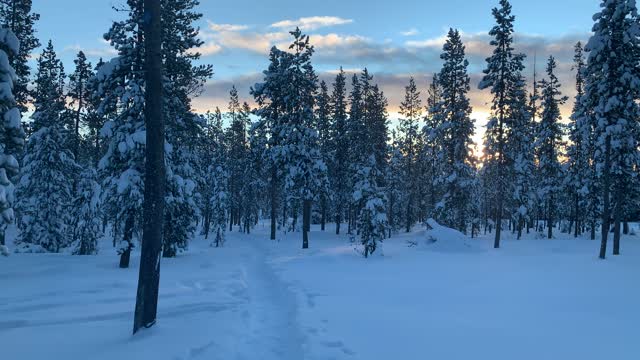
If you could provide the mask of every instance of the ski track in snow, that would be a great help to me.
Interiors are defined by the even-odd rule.
[[[111,359],[118,354],[122,358],[128,358],[134,353],[156,349],[157,355],[147,358],[178,360],[203,359],[246,360],[256,359],[271,360],[303,359],[304,340],[297,321],[295,296],[277,276],[264,253],[265,249],[259,236],[242,236],[220,249],[209,248],[204,240],[188,253],[176,259],[164,259],[163,264],[157,326],[134,337],[128,336],[132,322],[139,257],[132,258],[131,268],[125,270],[117,269],[117,258],[108,247],[98,257],[77,257],[47,254],[13,255],[0,263],[0,288],[13,291],[0,293],[0,347],[11,359],[40,360],[44,358],[92,359]],[[38,339],[41,346],[29,347],[25,339]]]
[[[130,269],[117,269],[117,256],[106,238],[100,255],[84,257],[55,254],[16,254],[0,259],[0,358],[12,360],[68,359],[79,360],[147,359],[152,360],[387,360],[492,358],[496,360],[562,358],[636,360],[640,346],[634,339],[640,318],[637,308],[640,295],[634,283],[640,273],[640,239],[632,236],[624,239],[624,255],[602,262],[596,258],[599,242],[567,238],[540,240],[533,233],[527,241],[506,240],[501,251],[491,250],[491,236],[457,243],[448,235],[434,243],[425,240],[410,248],[407,240],[427,239],[424,228],[386,240],[377,255],[365,260],[355,252],[346,235],[336,237],[331,230],[312,232],[310,249],[301,250],[300,233],[278,234],[279,241],[269,241],[266,226],[259,226],[253,235],[230,232],[224,248],[211,248],[201,236],[193,240],[190,251],[174,259],[162,259],[158,325],[131,337],[140,254],[134,253]]]

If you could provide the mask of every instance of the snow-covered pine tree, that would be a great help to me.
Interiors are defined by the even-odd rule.
[[[360,81],[357,74],[353,74],[351,81],[351,90],[349,96],[349,105],[348,118],[346,122],[345,129],[349,152],[347,157],[348,169],[348,187],[351,193],[355,182],[355,178],[359,165],[369,158],[366,157],[366,131],[363,119],[364,114],[362,88]],[[357,214],[357,208],[352,199],[349,203],[348,216],[348,234],[352,234],[352,232],[356,226]]]
[[[494,248],[499,248],[505,207],[505,201],[504,190],[508,188],[508,164],[507,153],[508,134],[512,124],[508,114],[512,99],[508,97],[509,90],[515,81],[520,81],[519,76],[513,70],[512,62],[514,57],[513,38],[515,16],[511,14],[512,6],[508,0],[500,0],[500,6],[491,10],[497,24],[488,32],[493,38],[490,43],[494,48],[491,56],[486,59],[487,67],[483,71],[485,75],[479,85],[480,90],[490,88],[492,96],[492,113],[486,126],[486,132],[484,138],[484,149],[485,157],[483,166],[486,170],[486,174],[493,174],[493,181],[489,182],[493,184],[495,197],[495,212],[496,228]]]
[[[605,259],[608,236],[612,214],[614,226],[614,255],[618,253],[625,194],[632,183],[633,172],[638,166],[638,152],[640,128],[640,107],[638,103],[640,88],[640,75],[638,71],[640,40],[639,19],[635,2],[630,0],[603,0],[600,5],[601,10],[594,15],[593,35],[587,44],[588,60],[586,70],[584,101],[582,103],[596,120],[594,124],[595,145],[594,160],[599,177],[602,196],[602,235],[600,258]]]
[[[80,129],[86,125],[86,119],[91,106],[91,88],[89,84],[90,80],[94,76],[91,64],[87,59],[85,53],[80,51],[74,60],[75,70],[69,77],[68,91],[67,95],[70,100],[73,114],[71,117],[71,124],[68,124],[70,131],[69,139],[71,143],[71,148],[75,158],[79,161],[79,156],[84,148]],[[91,158],[86,158],[84,162],[90,163]],[[85,158],[88,152],[83,152]]]
[[[382,242],[385,238],[388,230],[388,222],[386,214],[386,198],[383,189],[377,185],[377,181],[382,175],[379,171],[376,163],[375,156],[372,154],[366,163],[359,168],[355,176],[356,180],[354,187],[353,200],[360,204],[357,225],[359,234],[360,242],[363,247],[362,252],[365,258],[372,254],[380,247]]]
[[[97,173],[90,168],[81,172],[77,182],[74,197],[72,205],[73,213],[71,224],[73,231],[73,255],[94,255],[98,253],[98,240],[101,234],[100,209],[100,187],[97,181]]]
[[[385,176],[385,187],[387,202],[387,216],[389,236],[391,236],[392,231],[397,231],[402,225],[402,219],[406,219],[407,203],[409,203],[407,196],[412,195],[405,190],[409,187],[405,184],[410,181],[405,172],[407,171],[406,160],[402,150],[402,143],[394,129],[392,132],[392,139],[389,152],[390,156]]]
[[[323,161],[327,167],[327,174],[331,174],[335,172],[334,168],[333,147],[334,142],[332,136],[332,131],[333,126],[332,122],[329,90],[325,81],[320,81],[319,91],[316,97],[315,122],[314,126],[318,134],[318,142],[320,151]],[[320,219],[321,231],[325,230],[326,223],[329,209],[330,201],[333,196],[332,191],[332,187],[326,186],[321,191],[319,195]]]
[[[38,59],[34,95],[33,133],[29,138],[24,159],[24,167],[17,189],[18,195],[21,199],[18,208],[20,219],[18,226],[21,232],[16,244],[18,252],[59,252],[71,243],[70,228],[73,193],[73,184],[80,169],[74,159],[72,152],[67,147],[67,133],[61,116],[65,110],[64,73],[61,61],[57,58],[51,40]]]
[[[29,88],[31,71],[29,61],[34,50],[40,47],[40,43],[35,34],[34,24],[39,20],[40,15],[32,12],[32,0],[12,0],[10,1],[0,1],[0,11],[1,27],[10,30],[16,37],[20,45],[18,51],[9,53],[9,63],[14,70],[16,77],[14,84],[14,96],[19,109],[22,114],[26,111],[32,99],[31,91]]]
[[[406,201],[405,217],[404,222],[406,232],[409,232],[416,221],[416,216],[418,205],[416,201],[419,195],[418,190],[419,177],[418,168],[419,140],[419,123],[422,116],[422,103],[420,99],[420,91],[418,91],[414,78],[410,77],[409,83],[405,88],[405,96],[400,105],[400,113],[402,117],[399,122],[398,131],[400,149],[399,150],[403,155],[404,170],[403,172],[406,177],[403,190]]]
[[[268,191],[267,176],[264,155],[266,153],[268,140],[267,135],[263,128],[261,127],[262,123],[260,121],[250,124],[248,134],[249,144],[244,175],[245,183],[243,202],[244,201],[243,207],[245,215],[244,222],[245,233],[249,233],[258,222],[262,213],[262,210],[266,208],[266,197],[264,196]],[[249,112],[249,105],[245,103],[244,106],[247,113]]]
[[[520,54],[513,57],[514,81],[508,95],[511,100],[509,115],[512,121],[512,127],[509,134],[509,141],[507,149],[509,164],[513,167],[509,170],[513,177],[511,203],[512,207],[511,216],[518,239],[522,237],[522,230],[526,226],[528,230],[535,210],[536,196],[534,183],[535,169],[535,154],[534,150],[535,126],[532,116],[531,99],[526,92],[526,80],[522,74],[524,57]]]
[[[472,150],[473,143],[472,138],[475,131],[474,123],[470,116],[472,111],[467,94],[470,89],[470,79],[467,73],[468,62],[465,58],[465,48],[457,30],[450,29],[441,55],[444,65],[438,76],[442,93],[440,105],[442,120],[438,125],[437,131],[443,138],[445,146],[441,149],[446,153],[438,157],[444,160],[440,183],[444,186],[445,194],[440,203],[441,218],[444,224],[465,233],[472,219],[472,213],[470,209],[471,197],[475,179],[475,161]]]
[[[585,58],[583,44],[579,41],[575,46],[574,63],[572,68],[576,73],[575,77],[576,81],[575,89],[576,93],[569,129],[569,142],[567,149],[568,167],[564,184],[568,193],[571,198],[572,207],[571,214],[571,221],[574,227],[574,237],[579,237],[583,226],[589,206],[585,193],[588,188],[588,180],[590,172],[589,156],[590,154],[588,147],[589,142],[588,137],[592,131],[588,128],[584,128],[585,124],[581,119],[583,110],[581,100],[584,95]]]
[[[421,166],[424,170],[423,181],[426,185],[427,198],[425,199],[426,217],[435,218],[435,209],[442,196],[441,186],[437,181],[442,171],[442,165],[445,159],[440,157],[445,154],[443,149],[445,145],[443,135],[439,130],[443,127],[439,126],[443,121],[443,112],[441,98],[442,91],[438,79],[438,75],[434,74],[428,90],[428,94],[426,108],[426,115],[424,119],[425,124],[422,130],[422,136],[424,144],[421,150],[420,159]]]
[[[199,29],[195,24],[202,18],[202,14],[195,9],[199,4],[199,0],[163,0],[161,4],[162,20],[162,54],[164,69],[163,75],[166,79],[164,84],[166,131],[166,140],[172,150],[165,155],[168,161],[167,167],[166,196],[163,257],[173,257],[187,248],[189,239],[196,229],[195,224],[199,215],[196,199],[202,195],[196,193],[199,174],[197,172],[199,159],[197,155],[196,143],[192,140],[202,133],[203,124],[200,117],[193,113],[191,106],[191,100],[202,92],[203,84],[213,75],[212,66],[204,64],[196,65],[201,56],[197,49],[204,44],[199,37]]]
[[[127,0],[128,15],[124,20],[113,23],[105,37],[118,53],[118,56],[106,63],[97,71],[96,78],[99,83],[94,97],[102,100],[98,109],[99,114],[106,119],[100,134],[105,138],[106,150],[98,165],[99,176],[102,180],[102,197],[104,209],[113,225],[114,243],[118,244],[117,251],[120,256],[120,267],[125,268],[129,266],[130,253],[134,246],[134,232],[141,224],[142,208],[144,192],[144,167],[146,136],[144,121],[144,79],[143,64],[144,60],[142,19],[143,13],[141,0]]]
[[[287,53],[291,58],[286,77],[289,79],[285,94],[286,111],[284,116],[282,137],[285,161],[285,187],[292,202],[301,201],[303,213],[303,249],[308,248],[308,235],[310,228],[312,202],[317,200],[319,196],[327,186],[327,169],[320,153],[320,147],[318,141],[318,132],[313,128],[315,95],[317,87],[317,78],[311,62],[314,49],[309,43],[309,37],[296,28],[291,34],[295,39],[290,46],[291,54]]]
[[[211,210],[210,222],[212,226],[213,237],[212,246],[219,247],[223,246],[225,239],[226,224],[228,217],[229,202],[228,189],[229,188],[228,183],[229,178],[227,173],[222,166],[219,165],[212,169],[210,198],[208,200],[210,204]]]
[[[346,77],[342,67],[334,80],[333,86],[333,90],[330,101],[332,124],[332,137],[333,143],[332,147],[333,151],[332,157],[333,161],[330,167],[330,181],[334,197],[335,207],[336,234],[340,235],[341,224],[345,218],[345,205],[350,204],[349,197],[350,185],[349,172],[350,142],[349,143],[347,124],[348,121],[346,91]]]
[[[13,90],[17,76],[9,61],[9,54],[20,54],[19,41],[10,29],[0,28],[0,114],[3,120],[0,124],[0,252],[4,255],[9,254],[6,245],[6,229],[8,225],[14,222],[15,188],[11,179],[19,174],[19,164],[16,158],[23,150],[25,135],[21,123],[21,114]]]
[[[535,143],[540,181],[538,185],[538,195],[544,207],[544,211],[546,215],[547,236],[550,240],[553,236],[553,228],[557,219],[556,211],[558,194],[561,188],[563,171],[559,159],[563,142],[562,138],[564,130],[561,121],[560,107],[569,99],[560,92],[561,85],[555,73],[557,63],[552,55],[548,61],[546,72],[548,79],[544,79],[541,83],[542,92],[541,96],[543,108],[540,121],[538,125]]]
[[[229,197],[228,201],[230,218],[229,229],[231,231],[234,224],[240,226],[245,209],[242,208],[244,194],[245,182],[244,174],[246,166],[247,151],[247,127],[250,123],[249,114],[244,112],[238,96],[239,95],[234,85],[230,91],[230,98],[227,115],[229,124],[225,136],[225,140],[228,153],[225,168],[229,173]]]
[[[259,118],[258,126],[264,133],[268,134],[267,150],[264,154],[264,162],[267,169],[269,186],[270,240],[276,240],[278,212],[281,203],[286,203],[282,201],[283,173],[283,164],[282,139],[281,132],[283,128],[283,119],[285,111],[284,95],[287,84],[286,71],[289,65],[288,61],[290,57],[284,52],[274,47],[270,50],[269,59],[270,63],[267,70],[263,71],[264,77],[263,82],[255,84],[250,90],[258,106],[256,114]]]

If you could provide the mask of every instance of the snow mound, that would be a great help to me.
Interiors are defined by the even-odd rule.
[[[8,256],[9,255],[9,251],[7,247],[3,245],[0,245],[0,255],[4,256]]]
[[[415,244],[421,249],[442,252],[453,252],[455,253],[480,252],[484,251],[479,247],[474,245],[466,235],[456,230],[441,225],[433,219],[429,219],[425,222],[427,228],[421,241]]]

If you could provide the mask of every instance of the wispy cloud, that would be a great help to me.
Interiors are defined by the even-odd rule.
[[[219,32],[228,32],[230,31],[234,32],[241,31],[249,29],[249,25],[231,24],[220,24],[209,21],[208,22],[208,26],[211,30]]]
[[[302,30],[309,31],[316,30],[320,28],[329,27],[340,25],[349,24],[354,21],[351,19],[346,19],[338,17],[332,16],[315,16],[311,17],[303,17],[296,20],[284,20],[271,24],[270,27],[274,28],[285,29],[289,30],[298,27]]]
[[[419,34],[419,31],[415,28],[408,29],[410,30],[400,32],[401,35],[406,36],[414,36]]]
[[[113,48],[106,44],[102,47],[84,47],[78,44],[66,46],[63,50],[63,52],[72,52],[76,53],[82,50],[87,56],[96,58],[99,57],[106,58],[110,58],[117,55],[117,51]],[[99,40],[103,43],[106,42],[103,40]]]

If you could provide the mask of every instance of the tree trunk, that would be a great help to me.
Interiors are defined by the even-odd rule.
[[[270,229],[270,240],[276,240],[277,220],[277,185],[275,181],[277,175],[277,171],[274,166],[272,169],[271,189],[270,193],[271,203],[271,207],[270,216],[271,220]]]
[[[127,268],[129,267],[131,251],[133,247],[133,243],[132,239],[133,235],[133,230],[135,219],[135,214],[131,210],[127,215],[126,222],[125,220],[125,225],[123,237],[123,241],[126,241],[128,245],[126,249],[124,249],[120,255],[120,259],[119,268]]]
[[[613,250],[613,255],[619,255],[620,253],[621,224],[622,212],[622,203],[623,199],[621,186],[616,186],[615,202],[614,215],[614,227]]]
[[[309,249],[309,241],[308,236],[310,230],[311,206],[311,200],[306,200],[306,198],[303,202],[303,242],[302,249]]]
[[[340,233],[340,229],[342,218],[342,206],[340,205],[338,205],[336,213],[336,235],[339,235]]]
[[[496,249],[500,248],[501,232],[502,223],[503,201],[503,197],[502,192],[499,192],[498,197],[498,207],[496,210],[496,231],[494,241],[494,248]]]
[[[160,272],[160,255],[163,242],[163,228],[165,193],[165,174],[164,143],[165,137],[164,126],[162,77],[163,76],[161,48],[162,40],[161,7],[160,0],[144,0],[145,19],[144,23],[145,39],[145,80],[146,86],[145,101],[146,146],[144,210],[143,234],[141,259],[133,329],[134,334],[142,327],[148,328],[154,325],[156,321]]]
[[[553,238],[553,236],[554,216],[553,206],[554,208],[553,194],[548,204],[548,211],[547,209],[548,217],[547,221],[548,233],[547,235],[549,240]]]
[[[607,136],[605,143],[605,164],[603,172],[603,209],[602,218],[601,241],[600,253],[599,255],[600,259],[606,259],[606,252],[609,228],[610,226],[610,167],[611,145],[611,141],[610,136]]]
[[[324,196],[322,197],[321,212],[321,231],[325,231],[326,222],[327,210],[326,197]]]
[[[629,227],[629,222],[625,220],[623,223],[623,233],[624,235],[628,235],[630,230]]]

